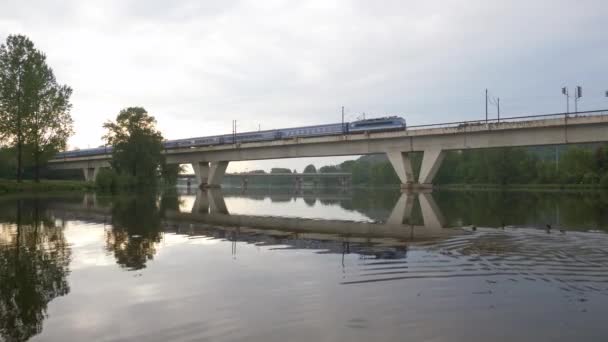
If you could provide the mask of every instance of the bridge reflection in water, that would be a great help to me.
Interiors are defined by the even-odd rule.
[[[218,188],[190,194],[193,204],[186,209],[175,204],[162,210],[160,228],[165,233],[172,233],[198,238],[209,238],[232,242],[232,254],[237,257],[237,244],[241,242],[279,249],[310,249],[322,253],[342,254],[343,276],[339,284],[356,284],[413,279],[484,279],[493,285],[498,280],[509,283],[532,283],[539,281],[556,287],[568,294],[607,293],[606,255],[608,240],[605,233],[572,231],[548,231],[529,225],[518,228],[500,223],[496,228],[480,228],[473,232],[463,226],[461,218],[453,218],[449,224],[442,213],[451,211],[449,203],[471,204],[465,200],[469,194],[459,193],[447,194],[457,196],[447,203],[440,193],[403,193],[398,196],[392,209],[376,216],[373,212],[388,205],[384,202],[369,210],[359,203],[352,205],[374,221],[369,222],[277,216],[246,215],[231,213],[230,204],[235,204],[234,197],[251,201],[270,198],[272,202],[292,202],[296,199],[302,199],[309,205],[319,200],[324,204],[339,203],[344,210],[355,197],[348,194],[264,193],[226,193]],[[102,205],[95,195],[86,195],[83,204],[54,203],[52,207],[54,218],[83,220],[115,225],[116,203]],[[483,201],[472,202],[496,217],[485,193],[481,193]],[[364,260],[344,267],[345,254],[354,254]],[[534,202],[524,202],[525,206],[535,211]],[[441,211],[434,198],[440,198],[444,206]],[[143,235],[138,231],[130,231],[130,237]],[[369,202],[378,202],[379,198],[371,198]],[[243,208],[232,208],[236,213]],[[523,219],[514,215],[514,221]],[[580,198],[575,194],[566,197]],[[291,204],[285,207],[293,211]],[[542,195],[540,202],[547,201]],[[518,212],[511,206],[512,213]]]
[[[220,189],[198,190],[190,213],[171,211],[164,213],[168,223],[175,224],[193,222],[198,222],[237,229],[242,232],[270,231],[297,234],[299,238],[321,240],[336,240],[352,242],[367,242],[378,244],[403,245],[407,242],[440,238],[455,235],[457,229],[444,229],[445,221],[431,193],[402,193],[387,219],[383,222],[359,222],[340,220],[314,219],[294,217],[260,216],[231,214],[225,202],[223,193]],[[423,224],[413,224],[412,214],[416,197],[418,199],[423,220]]]
[[[370,222],[333,219],[233,214],[226,204],[224,192],[220,189],[197,190],[192,206],[189,210],[179,209],[165,209],[162,213],[163,231],[194,236],[206,236],[262,244],[297,244],[301,247],[301,240],[316,241],[315,247],[331,252],[341,253],[351,248],[350,243],[363,244],[370,248],[406,248],[410,243],[436,240],[456,235],[465,231],[457,228],[446,228],[445,220],[431,193],[420,192],[401,193],[392,209],[385,218]],[[98,204],[97,195],[89,194],[84,197],[82,206],[56,203],[54,215],[66,219],[78,219],[88,221],[111,223],[111,207]],[[269,197],[276,201],[287,201],[297,197],[303,197],[305,201],[313,200],[332,201],[351,199],[349,196],[314,194],[274,194]],[[239,198],[260,199],[260,195],[237,194]],[[419,206],[413,205],[417,201]]]

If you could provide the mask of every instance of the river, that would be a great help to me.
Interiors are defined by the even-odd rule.
[[[605,341],[608,331],[605,319],[608,309],[608,192],[504,191],[439,191],[409,194],[388,190],[307,189],[299,192],[283,188],[171,192],[160,195],[49,194],[0,197],[0,341],[494,341]]]

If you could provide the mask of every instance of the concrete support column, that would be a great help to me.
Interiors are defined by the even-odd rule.
[[[217,162],[211,162],[209,168],[209,176],[207,185],[210,187],[221,187],[221,182],[228,166],[229,161],[219,161]]]
[[[442,162],[445,157],[445,152],[440,149],[432,149],[426,150],[424,152],[419,178],[419,183],[423,186],[431,186],[434,178]]]
[[[89,167],[87,168],[83,168],[83,172],[85,181],[90,182],[95,181],[96,178],[99,171],[99,168],[97,167],[92,167],[94,168]]]
[[[193,169],[200,186],[206,186],[208,182],[209,172],[209,162],[196,162],[191,164]]]
[[[386,153],[386,154],[401,182],[403,185],[415,183],[414,175],[412,169],[411,162],[408,153],[399,151],[390,151]]]

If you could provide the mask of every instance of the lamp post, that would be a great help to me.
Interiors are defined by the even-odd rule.
[[[578,111],[578,102],[579,100],[582,96],[582,87],[580,86],[576,86],[575,89],[574,99],[575,109],[575,113],[579,112]],[[569,92],[567,87],[562,87],[562,94],[567,97],[566,98],[567,109],[566,113],[569,113],[569,99],[570,97]]]
[[[566,98],[567,109],[566,113],[569,113],[569,95],[567,87],[562,87],[562,93]]]
[[[578,101],[582,96],[582,88],[581,86],[577,86],[575,89],[575,113],[579,112],[578,111]]]

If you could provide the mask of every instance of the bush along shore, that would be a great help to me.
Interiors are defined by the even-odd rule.
[[[91,182],[67,180],[42,180],[38,183],[31,181],[24,181],[19,183],[14,180],[0,180],[0,195],[4,194],[23,193],[49,192],[56,191],[90,191],[95,189],[95,184]]]

